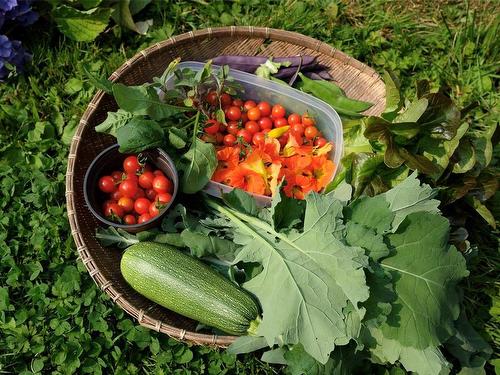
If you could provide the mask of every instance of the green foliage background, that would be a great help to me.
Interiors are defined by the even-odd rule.
[[[438,85],[444,82],[452,88],[454,96],[464,105],[473,100],[481,101],[471,120],[479,126],[498,117],[498,86],[500,53],[496,39],[487,36],[498,35],[500,7],[496,1],[405,1],[253,0],[228,2],[227,1],[157,1],[146,8],[141,17],[154,19],[154,25],[145,37],[115,27],[108,30],[91,43],[76,43],[61,35],[54,24],[41,20],[31,29],[18,36],[33,53],[33,63],[24,76],[15,77],[0,86],[0,262],[0,373],[27,374],[33,373],[64,374],[76,373],[163,374],[280,373],[280,368],[271,368],[252,355],[236,357],[217,350],[186,345],[138,326],[97,288],[77,257],[66,216],[64,190],[67,151],[72,133],[95,90],[85,77],[83,66],[105,77],[142,48],[176,34],[203,27],[235,24],[267,26],[300,32],[329,43],[380,71],[388,66],[399,74],[404,89],[411,90],[416,80],[426,78]],[[498,235],[478,220],[471,241],[479,244],[470,276],[465,285],[467,310],[475,327],[493,346],[497,359],[500,345],[498,283]],[[492,372],[499,359],[491,361],[488,370]],[[498,216],[498,203],[492,211]],[[498,159],[498,145],[493,154]]]

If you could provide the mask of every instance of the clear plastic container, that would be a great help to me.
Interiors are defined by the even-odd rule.
[[[335,110],[323,101],[303,92],[286,85],[281,84],[252,74],[234,69],[230,69],[230,75],[235,81],[241,85],[244,91],[242,95],[243,100],[267,101],[272,105],[278,103],[284,106],[288,112],[303,113],[307,111],[316,121],[316,126],[323,134],[326,139],[332,142],[334,146],[330,156],[335,165],[335,170],[332,179],[334,178],[338,170],[343,151],[343,136],[341,119]],[[205,192],[213,196],[220,197],[222,193],[230,192],[233,188],[229,186],[215,182],[210,181],[204,189]],[[178,69],[183,69],[188,68],[194,71],[200,71],[203,67],[205,63],[192,61],[186,61],[178,64]],[[272,197],[253,194],[259,205],[266,206],[270,205]],[[212,66],[215,70],[219,66]]]

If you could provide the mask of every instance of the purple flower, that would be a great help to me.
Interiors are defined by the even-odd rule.
[[[0,0],[0,11],[2,11],[6,12],[11,10],[18,5],[18,4],[17,0]]]
[[[7,36],[3,35],[0,35],[0,59],[7,59],[11,56],[12,52],[12,43]]]
[[[19,0],[17,6],[13,8],[5,14],[6,19],[14,21],[21,24],[23,26],[27,26],[33,24],[38,18],[38,14],[31,9],[31,0]]]
[[[4,79],[8,75],[9,71],[8,66],[15,66],[18,72],[23,70],[23,66],[29,61],[30,61],[32,57],[22,46],[20,41],[14,40],[10,41],[6,35],[0,35],[0,80]]]

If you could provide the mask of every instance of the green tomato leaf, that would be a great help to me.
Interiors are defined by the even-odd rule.
[[[163,130],[157,122],[151,120],[147,120],[139,117],[133,117],[129,122],[117,129],[116,135],[117,141],[120,146],[119,151],[122,153],[138,153],[151,148],[158,147],[164,144],[164,134]]]
[[[182,190],[184,193],[191,194],[198,192],[205,186],[212,176],[217,166],[218,161],[217,160],[214,147],[211,143],[206,143],[201,140],[196,138],[187,152],[182,156],[181,163],[181,168],[183,172],[182,181]]]
[[[66,5],[61,5],[54,9],[52,14],[61,32],[71,39],[78,41],[92,41],[107,27],[111,13],[111,9],[107,8],[96,8],[85,11],[81,11]]]

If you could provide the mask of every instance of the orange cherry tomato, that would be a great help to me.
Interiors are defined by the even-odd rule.
[[[278,104],[277,104],[272,107],[272,112],[271,117],[274,119],[281,118],[285,117],[286,113],[286,111],[285,109],[282,105]]]
[[[258,121],[261,117],[261,113],[258,107],[252,107],[254,108],[250,108],[247,112],[248,119],[252,121]]]

